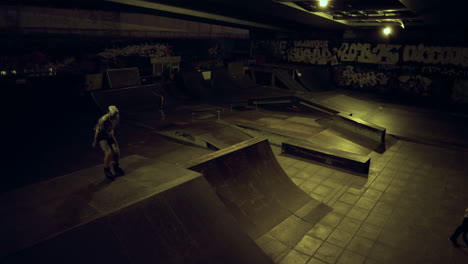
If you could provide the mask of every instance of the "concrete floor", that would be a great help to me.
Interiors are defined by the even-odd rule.
[[[312,227],[302,239],[293,244],[276,236],[274,229],[255,242],[277,263],[414,263],[418,262],[433,263],[466,263],[468,259],[468,246],[455,250],[446,239],[461,222],[464,210],[468,205],[468,175],[468,155],[466,131],[466,117],[445,113],[437,113],[438,118],[434,118],[435,112],[390,104],[380,101],[353,97],[350,104],[343,104],[350,95],[338,91],[320,95],[322,101],[354,113],[361,118],[387,128],[387,132],[401,138],[382,154],[374,153],[368,178],[359,177],[348,172],[316,163],[295,159],[281,155],[279,147],[272,147],[281,165],[296,184],[314,198],[332,207],[333,211]],[[120,135],[123,157],[136,154],[151,158],[159,158],[170,163],[193,158],[210,151],[167,142],[150,131],[129,125],[122,125]],[[83,131],[82,138],[70,146],[61,145],[40,159],[49,163],[41,164],[43,179],[66,174],[72,171],[99,165],[101,157],[100,151],[90,149],[92,136]],[[292,217],[284,222],[283,229],[298,220]],[[35,181],[31,180],[10,185],[16,187]]]

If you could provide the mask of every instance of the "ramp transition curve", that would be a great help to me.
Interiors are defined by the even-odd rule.
[[[2,220],[3,235],[0,239],[1,248],[0,255],[0,263],[168,263],[252,263],[269,264],[273,263],[251,238],[240,229],[236,221],[218,198],[205,178],[198,173],[160,162],[150,161],[149,165],[127,170],[127,174],[113,182],[92,190],[87,187],[89,181],[101,175],[100,166],[43,184],[32,186],[8,196],[15,204],[10,205],[10,211]],[[34,202],[28,200],[32,195],[40,195],[34,200],[43,200],[41,212],[25,211],[25,205],[17,204],[18,200],[29,204]],[[80,212],[91,206],[97,211],[92,215],[87,214],[76,219],[69,219],[76,211]],[[41,199],[43,192],[63,193],[59,195],[49,195],[52,199]],[[55,224],[59,226],[47,228],[37,222]],[[72,208],[53,207],[61,203],[70,204]],[[144,165],[139,158],[132,166]],[[78,188],[78,192],[70,192],[70,183],[73,188]],[[168,178],[165,182],[154,184],[162,178]],[[3,196],[0,202],[4,203],[7,196]],[[71,224],[76,220],[82,220],[77,224]],[[116,209],[109,209],[118,205]]]
[[[313,225],[324,216],[313,211],[322,203],[312,198],[293,183],[277,161],[267,140],[260,138],[253,138],[232,146],[178,165],[191,170],[199,172],[204,175],[215,191],[218,196],[236,219],[244,230],[255,240],[293,214],[297,215]]]

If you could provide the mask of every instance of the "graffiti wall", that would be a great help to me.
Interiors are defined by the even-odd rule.
[[[170,40],[152,39],[90,38],[47,36],[40,36],[28,38],[24,36],[16,36],[0,43],[0,78],[7,77],[39,77],[65,74],[92,74],[101,73],[110,68],[139,67],[141,72],[146,70],[148,75],[152,73],[152,66],[149,59],[154,57],[177,56],[182,56],[181,67],[194,68],[207,68],[219,65],[223,66],[223,59],[239,56],[249,57],[250,41],[242,39],[174,39]],[[51,43],[56,44],[51,47]]]
[[[303,41],[252,41],[252,48],[253,54],[268,58],[272,62],[284,62],[321,67],[328,67],[332,75],[331,83],[340,87],[369,90],[398,95],[431,98],[464,104],[468,103],[468,47],[454,47],[434,46],[422,44],[391,44],[356,42],[337,42],[325,40],[305,40]]]

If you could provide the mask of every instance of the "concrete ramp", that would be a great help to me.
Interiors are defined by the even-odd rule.
[[[162,102],[159,95],[164,93],[162,84],[157,84],[153,85],[138,86],[116,89],[95,91],[91,92],[93,99],[100,109],[106,112],[109,105],[116,105],[120,111],[129,112],[133,112],[159,110]]]
[[[206,122],[184,126],[172,127],[154,132],[158,134],[172,139],[200,147],[218,150],[240,143],[252,137],[226,124],[214,121],[212,122]]]
[[[357,135],[361,135],[366,138],[384,144],[385,140],[386,128],[374,124],[353,116],[350,114],[340,112],[337,110],[326,105],[320,103],[311,98],[296,96],[284,96],[282,97],[266,97],[249,99],[247,104],[258,106],[267,106],[280,105],[285,106],[289,105],[314,111],[318,111],[328,115],[316,120],[317,122],[325,127],[330,127],[341,130],[347,130]]]
[[[245,66],[247,62],[248,61],[244,61],[240,61],[230,62],[227,67],[230,77],[241,89],[247,89],[251,87],[256,86],[252,79],[245,74]]]
[[[330,88],[331,75],[329,71],[328,67],[322,69],[322,68],[301,67],[296,70],[297,74],[298,80],[306,89],[313,92],[326,90]]]
[[[101,167],[95,167],[2,195],[0,199],[2,210],[0,248],[0,262],[5,263],[173,263],[254,263],[269,264],[273,263],[248,235],[244,233],[213,191],[209,183],[199,173],[173,166],[175,165],[133,156],[121,161],[128,174],[111,182],[102,179]]]
[[[369,159],[370,150],[366,148],[333,134],[326,130],[321,130],[314,127],[303,124],[298,126],[292,122],[281,122],[277,125],[271,126],[254,125],[248,122],[235,122],[233,126],[253,137],[260,137],[267,138],[273,145],[282,146],[282,153],[307,159],[313,160],[359,173],[367,173],[370,165],[370,157]],[[298,132],[295,128],[302,128]]]
[[[209,98],[213,96],[212,93],[211,84],[210,86],[209,81],[205,81],[203,78],[202,73],[198,72],[183,72],[182,74],[182,78],[184,83],[185,89],[189,95],[195,99],[199,99],[197,100]]]
[[[134,67],[135,68],[130,68],[110,69],[106,70],[106,74],[108,83],[110,89],[118,89],[126,87],[139,86],[141,86],[141,82],[138,68]]]
[[[244,74],[237,74],[235,75],[229,72],[225,69],[216,69],[211,72],[211,83],[214,95],[219,99],[230,102],[234,100],[235,102],[241,94],[249,91],[249,88],[256,85]]]
[[[248,89],[252,87],[257,86],[253,81],[251,78],[244,74],[236,74],[238,75],[233,75],[233,78],[234,80],[237,84],[239,86],[243,89]]]
[[[325,215],[322,209],[319,216],[315,210],[321,203],[309,196],[293,183],[277,161],[267,140],[260,138],[254,138],[204,156],[194,160],[178,164],[182,167],[202,173],[214,189],[216,193],[239,223],[252,239],[256,239],[270,230],[292,215],[296,215],[313,225]]]
[[[287,72],[288,71],[278,69],[274,69],[273,72],[274,76],[280,81],[289,89],[296,92],[303,92],[307,91],[303,86],[292,78]]]
[[[248,100],[248,104],[257,106],[280,105],[287,105],[294,106],[302,108],[309,109],[312,111],[317,111],[322,112],[328,115],[332,115],[340,113],[338,111],[332,108],[323,105],[317,102],[310,98],[307,98],[295,96],[278,96],[274,97],[262,97],[252,98]]]
[[[225,69],[216,69],[211,72],[211,83],[216,94],[218,95],[229,94],[227,95],[237,92],[241,88],[234,80],[230,73]]]
[[[282,143],[282,152],[287,154],[321,162],[327,164],[356,172],[366,174],[369,172],[370,162],[370,158],[340,150],[339,149],[325,148],[308,141],[300,140],[290,140]]]

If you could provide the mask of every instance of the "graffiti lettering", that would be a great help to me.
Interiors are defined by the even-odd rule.
[[[441,68],[436,66],[424,66],[426,67],[421,67],[421,72],[424,73],[437,73],[441,72]]]
[[[401,66],[399,65],[382,64],[381,64],[379,66],[378,64],[378,69],[381,70],[387,70],[385,71],[392,70],[397,70],[401,69]]]
[[[341,47],[337,50],[336,50],[338,57],[341,61],[348,62],[354,61],[362,63],[385,64],[394,64],[398,63],[399,59],[399,55],[398,51],[402,45],[395,45],[379,44],[372,49],[371,44],[367,43],[342,43]]]
[[[421,44],[416,46],[414,45],[408,45],[403,48],[403,52],[402,57],[404,62],[415,62],[429,64],[440,64],[444,65],[451,64],[464,67],[468,67],[468,48],[449,47],[427,46]]]
[[[328,48],[309,48],[295,47],[288,50],[288,61],[293,62],[301,62],[311,64],[315,64],[324,65],[330,63],[333,65],[337,64],[336,57],[332,55]]]
[[[345,70],[342,72],[344,81],[347,86],[357,86],[361,88],[366,87],[373,87],[377,85],[385,85],[389,82],[389,77],[383,73],[377,72],[365,72],[359,73],[355,72],[353,66],[347,66]]]
[[[454,66],[468,67],[468,48],[462,47],[448,47],[417,45],[401,45],[381,44],[373,45],[369,43],[342,43],[338,46],[334,47],[326,40],[303,40],[299,41],[257,41],[253,42],[254,50],[262,54],[269,53],[279,58],[295,62],[302,62],[310,64],[317,64],[332,63],[333,65],[339,62],[350,62],[393,65],[402,62],[413,62],[427,64],[456,65]]]
[[[302,41],[294,41],[293,44],[294,47],[301,47],[318,48],[328,48],[328,41],[318,40],[304,40]]]
[[[427,77],[420,75],[415,75],[407,76],[409,75],[398,76],[398,80],[400,83],[400,89],[403,89],[404,91],[419,95],[426,96],[430,95],[432,80]]]
[[[253,50],[257,51],[260,54],[270,54],[274,56],[282,59],[286,59],[287,42],[285,41],[255,41],[257,42],[253,42]]]

